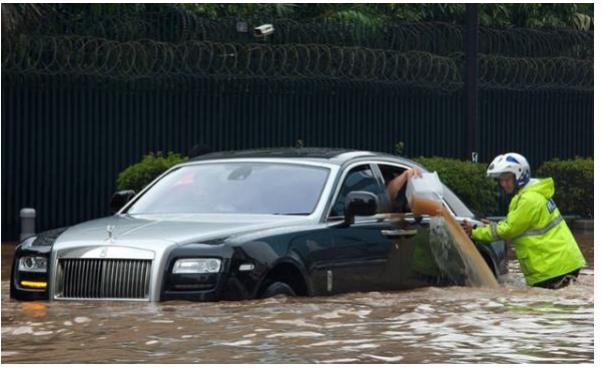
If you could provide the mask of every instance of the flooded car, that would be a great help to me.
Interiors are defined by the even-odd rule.
[[[169,169],[140,192],[122,191],[114,195],[112,205],[116,211],[114,215],[65,228],[43,232],[22,242],[16,249],[11,275],[10,296],[19,300],[122,300],[145,301],[183,300],[209,301],[265,298],[277,295],[316,296],[353,292],[398,290],[434,285],[464,284],[463,275],[441,269],[429,243],[430,217],[404,213],[392,218],[393,202],[386,193],[387,182],[404,171],[421,165],[403,158],[375,152],[317,148],[295,148],[211,153],[193,159]],[[496,277],[506,272],[506,244],[501,241],[487,246],[475,245]],[[444,205],[458,218],[476,218],[452,191],[444,187]],[[454,266],[454,255],[448,255],[450,264]]]

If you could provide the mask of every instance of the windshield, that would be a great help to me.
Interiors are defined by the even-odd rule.
[[[312,213],[317,204],[328,176],[329,169],[325,168],[291,164],[255,163],[216,163],[181,167],[166,175],[137,200],[128,210],[128,214],[187,213],[238,213],[261,214],[307,215]]]

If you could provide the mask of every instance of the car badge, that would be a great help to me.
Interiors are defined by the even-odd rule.
[[[109,242],[113,242],[113,232],[115,228],[115,226],[113,225],[107,225],[106,232],[107,230],[108,236],[107,241]]]

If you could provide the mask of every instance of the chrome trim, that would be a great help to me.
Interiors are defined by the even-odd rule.
[[[68,258],[73,259],[132,259],[143,260],[154,259],[155,253],[150,250],[125,246],[113,245],[108,245],[106,246],[97,246],[89,247],[91,246],[72,248],[62,249],[56,257],[64,259]]]
[[[148,278],[150,278],[148,272],[152,267],[152,260],[139,259],[135,260],[117,259],[70,259],[64,258],[58,260],[57,276],[56,283],[57,287],[54,298],[58,300],[119,300],[146,301],[150,300],[151,292],[149,288]],[[140,278],[144,272],[145,279]]]
[[[156,292],[152,290],[155,284],[151,279],[157,277],[154,251],[130,247],[111,245],[109,246],[85,246],[54,250],[51,257],[53,267],[49,277],[51,282],[49,291],[52,300],[96,300],[119,301],[153,301],[157,300]],[[144,278],[138,286],[135,281],[142,277],[144,272]],[[143,297],[131,298],[132,294]],[[68,288],[67,296],[62,296]],[[104,253],[107,257],[101,257]],[[96,294],[92,297],[88,296]]]
[[[253,271],[255,268],[255,266],[256,265],[247,263],[248,264],[241,264],[239,267],[239,271]]]
[[[389,237],[403,237],[414,236],[418,233],[417,229],[408,229],[410,230],[402,229],[397,229],[393,230],[382,230],[381,232],[384,236]]]

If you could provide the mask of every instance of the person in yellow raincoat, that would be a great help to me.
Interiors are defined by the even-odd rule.
[[[496,179],[504,191],[514,195],[510,203],[506,219],[497,223],[493,222],[484,226],[476,227],[465,222],[463,226],[468,235],[474,240],[487,243],[502,239],[512,242],[515,247],[517,258],[528,285],[538,287],[554,289],[565,287],[576,279],[581,268],[587,264],[569,228],[563,218],[553,199],[555,191],[553,178],[531,179],[529,162],[522,156],[516,153],[508,153],[496,157],[488,167],[487,176]]]

